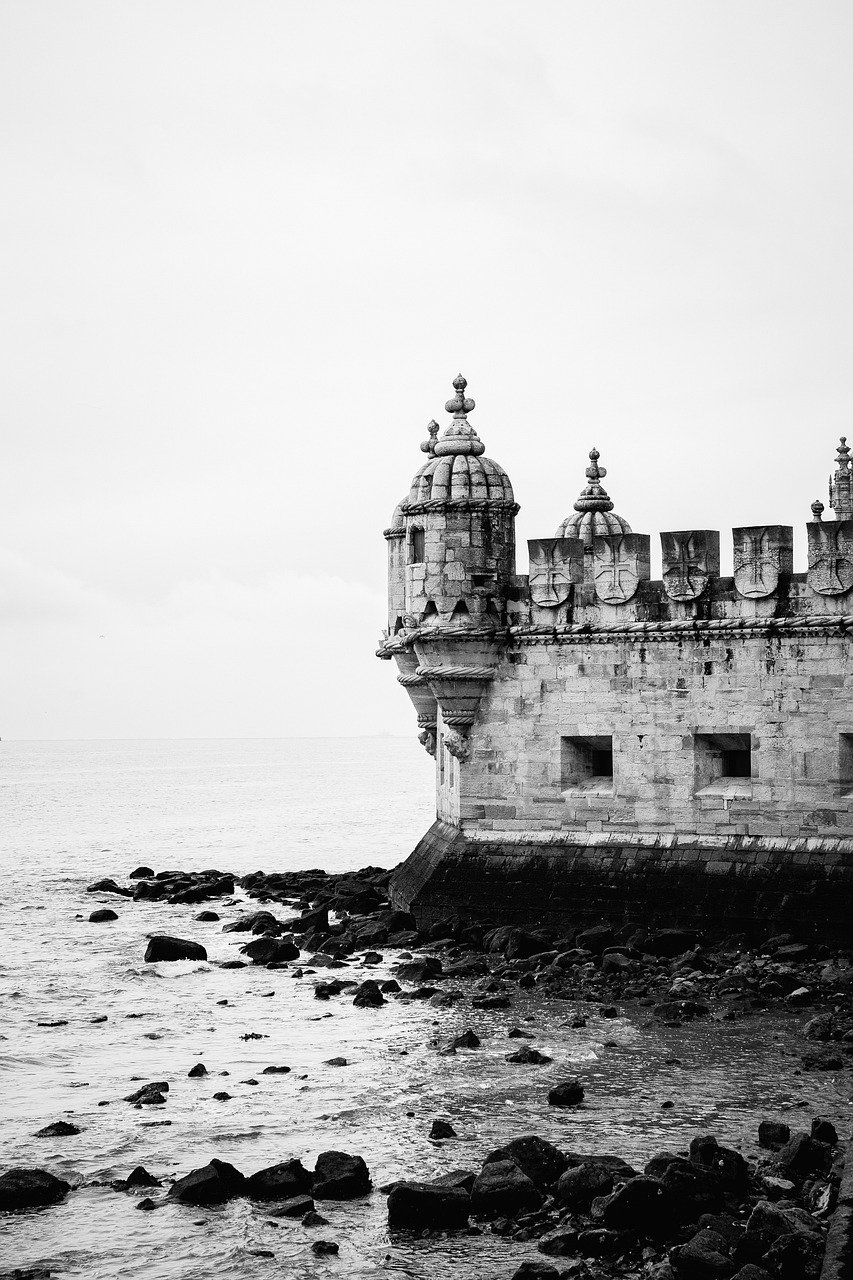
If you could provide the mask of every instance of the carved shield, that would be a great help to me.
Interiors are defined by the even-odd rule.
[[[529,583],[531,598],[536,605],[546,608],[555,608],[569,600],[573,583],[583,580],[583,543],[578,539],[540,539],[528,541],[530,565]]]
[[[734,549],[734,580],[736,588],[742,596],[752,599],[766,598],[775,592],[783,575],[790,575],[793,569],[793,528],[786,526],[760,526],[733,529]]]
[[[648,580],[650,576],[650,540],[647,535],[625,534],[596,536],[593,540],[593,581],[597,597],[605,603],[619,605],[627,602],[634,596],[641,580]]]
[[[699,598],[706,588],[710,577],[719,576],[720,565],[719,544],[719,532],[710,530],[691,530],[661,533],[663,582],[667,595],[675,601],[690,601]]]
[[[831,596],[844,594],[853,587],[853,521],[823,522],[815,521],[807,525],[808,539],[808,567],[807,581],[812,590],[819,594]]]

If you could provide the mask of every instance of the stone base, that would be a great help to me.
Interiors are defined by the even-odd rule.
[[[598,922],[693,926],[715,933],[741,933],[762,937],[784,932],[834,945],[853,946],[853,849],[848,842],[813,839],[788,841],[743,837],[707,840],[680,836],[627,836],[608,833],[573,844],[570,834],[464,831],[437,820],[393,876],[390,888],[393,905],[413,912],[420,925],[451,917],[528,927],[554,926],[567,930]]]

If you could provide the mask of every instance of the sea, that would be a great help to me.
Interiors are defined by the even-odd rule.
[[[365,1277],[506,1280],[536,1248],[490,1232],[425,1238],[389,1235],[381,1186],[403,1177],[427,1178],[456,1169],[478,1169],[486,1154],[512,1137],[535,1132],[568,1150],[619,1154],[639,1167],[660,1149],[679,1150],[697,1133],[711,1131],[755,1158],[758,1120],[783,1117],[796,1129],[818,1112],[849,1130],[851,1101],[844,1080],[798,1072],[803,1010],[674,1028],[659,1025],[641,1008],[619,1008],[617,1014],[520,991],[509,1010],[475,1011],[467,998],[449,1009],[391,999],[380,1009],[356,1009],[345,995],[327,1003],[313,998],[318,974],[218,967],[236,956],[247,935],[222,933],[222,926],[256,905],[242,895],[212,903],[220,922],[198,922],[196,908],[130,900],[86,889],[103,876],[124,883],[135,866],[233,871],[391,867],[406,856],[433,819],[433,763],[414,738],[379,738],[37,742],[0,742],[0,1172],[12,1167],[45,1167],[75,1187],[59,1206],[0,1215],[0,1271],[41,1267],[53,1275],[91,1280],[248,1280]],[[204,1211],[164,1200],[169,1181],[217,1157],[247,1174],[294,1156],[307,1165],[329,1148],[364,1156],[375,1188],[367,1200],[317,1203],[328,1225],[312,1228],[243,1199]],[[146,937],[158,931],[194,939],[207,947],[208,963],[145,964]],[[568,1111],[547,1107],[547,1089],[568,1074],[582,1077],[588,1094],[582,1107]],[[541,1068],[508,1064],[514,1026],[554,1060]],[[170,1082],[165,1106],[136,1108],[124,1099],[142,1083],[158,1079]],[[108,1185],[141,1164],[163,1183],[151,1192],[120,1192]],[[378,969],[351,961],[351,977],[392,977],[396,954],[382,948]],[[477,1032],[483,1047],[444,1057],[441,1048],[468,1026]],[[38,1130],[62,1119],[81,1129],[67,1137],[38,1137]],[[428,1137],[434,1118],[449,1120],[458,1137],[440,1142]],[[310,1246],[320,1238],[338,1243],[338,1255],[318,1258]],[[117,911],[115,922],[92,924],[88,915],[102,905]],[[209,1073],[198,1080],[186,1074],[199,1061]],[[145,1193],[156,1201],[150,1213],[136,1208]],[[288,1074],[263,1074],[266,1066],[289,1066]]]

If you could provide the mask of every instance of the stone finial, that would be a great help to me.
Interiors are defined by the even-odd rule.
[[[853,461],[850,457],[851,450],[846,441],[847,437],[841,437],[837,447],[836,470],[830,481],[829,491],[830,505],[834,510],[836,520],[848,520],[853,518]]]
[[[811,509],[814,521],[820,522],[825,508],[824,504],[818,499],[811,504]]]
[[[597,465],[600,454],[598,450],[594,448],[589,452],[590,464],[584,471],[589,482],[574,504],[574,510],[579,512],[596,511],[612,511],[614,504],[600,483],[607,473],[606,469]]]
[[[435,445],[439,430],[439,424],[433,418],[428,425],[427,429],[429,438],[420,445],[422,451],[431,455],[435,454]]]
[[[475,401],[464,394],[468,382],[460,373],[453,381],[453,386],[457,394],[445,404],[446,411],[454,416],[440,440],[436,441],[431,451],[436,456],[467,454],[479,456],[485,452],[485,447],[474,429],[467,420],[467,414],[475,408]]]
[[[464,376],[460,373],[453,381],[453,386],[456,392],[456,396],[446,402],[445,408],[448,413],[453,413],[456,418],[463,418],[476,407],[474,400],[463,395],[468,384]]]

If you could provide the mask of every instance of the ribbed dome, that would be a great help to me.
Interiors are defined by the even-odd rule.
[[[479,500],[514,502],[514,496],[509,477],[497,463],[483,455],[465,454],[446,454],[431,458],[418,472],[413,480],[408,499],[410,504],[432,501]]]
[[[475,407],[474,400],[465,396],[466,380],[460,373],[453,383],[456,395],[445,404],[446,411],[454,415],[442,437],[438,440],[439,425],[433,420],[428,426],[429,439],[421,444],[421,449],[430,455],[429,460],[417,473],[413,480],[407,501],[409,505],[433,501],[475,500],[514,503],[514,495],[509,478],[499,464],[484,456],[485,447],[466,417]]]
[[[620,533],[629,534],[632,530],[628,521],[612,512],[602,511],[588,511],[576,513],[564,520],[557,531],[556,538],[582,538],[586,546],[591,545],[593,537]]]
[[[555,536],[559,538],[582,538],[587,549],[591,548],[594,537],[617,534],[629,534],[633,531],[627,521],[613,512],[613,503],[600,482],[607,473],[605,468],[598,466],[599,453],[594,447],[589,453],[590,463],[585,473],[589,482],[574,504],[574,514],[566,518],[559,527]]]

